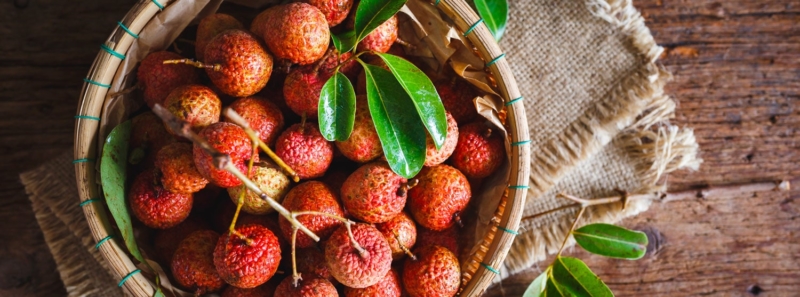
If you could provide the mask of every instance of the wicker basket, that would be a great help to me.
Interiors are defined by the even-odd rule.
[[[495,215],[496,226],[492,227],[471,257],[463,265],[461,296],[478,296],[486,289],[498,272],[495,267],[500,267],[512,243],[521,218],[529,179],[529,135],[523,101],[510,67],[490,32],[476,13],[462,0],[433,0],[432,4],[455,22],[455,26],[469,38],[481,58],[485,61],[494,78],[507,109],[507,128],[511,139],[510,172],[507,189],[502,198]],[[170,5],[173,1],[140,0],[128,13],[115,29],[98,54],[86,78],[82,90],[75,123],[74,163],[78,190],[81,202],[102,197],[102,192],[98,184],[98,171],[94,161],[98,159],[100,139],[100,116],[114,76],[137,35],[166,5]],[[108,218],[104,203],[82,203],[83,209],[99,251],[107,261],[116,277],[129,293],[135,296],[151,296],[154,291],[154,283],[138,270],[123,246],[112,240],[108,240],[114,229]],[[497,232],[498,228],[505,232]]]

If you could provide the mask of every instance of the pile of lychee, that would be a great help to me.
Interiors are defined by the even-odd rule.
[[[234,17],[219,13],[204,18],[197,28],[195,61],[177,53],[162,51],[149,53],[138,67],[137,80],[144,101],[150,108],[163,107],[182,123],[187,131],[173,131],[152,111],[141,111],[133,117],[129,174],[134,178],[127,194],[133,215],[149,229],[139,225],[142,234],[151,234],[145,251],[170,272],[174,285],[196,294],[219,292],[224,296],[455,296],[461,284],[459,257],[464,246],[459,240],[462,216],[467,210],[475,185],[498,169],[505,157],[504,138],[479,116],[472,101],[479,93],[456,75],[431,74],[446,110],[448,129],[445,143],[438,151],[428,136],[426,164],[416,177],[407,180],[390,169],[363,95],[358,97],[354,129],[348,140],[331,142],[324,139],[315,120],[321,87],[335,68],[357,78],[361,66],[349,59],[350,53],[340,55],[330,43],[330,32],[348,24],[353,0],[323,1],[311,0],[273,6],[257,15],[248,30]],[[405,56],[397,41],[398,19],[393,16],[358,45],[360,51],[392,52]],[[261,190],[259,196],[228,170],[221,169],[212,150],[230,157],[228,161]],[[229,108],[247,122],[247,130],[224,115]],[[290,215],[278,215],[266,197],[280,204]],[[186,133],[196,134],[212,149],[187,138]],[[319,241],[300,229],[300,225],[318,237]]]

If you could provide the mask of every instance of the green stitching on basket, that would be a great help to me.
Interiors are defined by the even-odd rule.
[[[94,159],[88,158],[84,158],[82,159],[77,159],[72,161],[73,164],[82,163],[90,162],[94,162]]]
[[[471,33],[479,24],[484,22],[483,18],[482,18],[477,21],[477,22],[467,29],[463,35],[465,37]]]
[[[510,234],[515,235],[515,236],[520,234],[516,231],[511,230],[503,227],[497,226],[498,229]]]
[[[138,37],[140,36],[136,34],[130,30],[120,21],[116,22],[118,23],[119,27],[123,29],[125,31],[130,35],[136,39],[140,38]]]
[[[101,201],[99,198],[93,198],[84,201],[79,204],[80,207],[82,207],[90,203]]]
[[[126,59],[125,58],[125,55],[122,54],[115,51],[106,45],[105,44],[101,44],[101,48],[113,56],[114,56],[122,60]]]
[[[103,84],[93,80],[87,79],[89,78],[84,78],[83,81],[97,86],[106,88],[110,88],[110,85],[106,84]]]
[[[150,0],[161,10],[165,9],[163,8],[165,7],[156,0]]]
[[[486,67],[489,67],[494,64],[500,59],[504,57],[505,57],[505,53],[503,53],[501,54],[492,60],[490,62],[486,63]]]
[[[530,140],[524,140],[526,141],[521,141],[512,143],[511,145],[514,146],[518,146],[526,144],[528,144],[532,141]]]
[[[98,117],[83,115],[77,115],[73,117],[76,119],[86,119],[100,121],[100,118]]]
[[[434,6],[438,6],[441,0],[436,0],[434,4]]]
[[[527,189],[530,187],[526,185],[511,185],[507,188],[514,189]]]
[[[114,235],[108,235],[108,236],[102,239],[95,245],[95,249],[99,249],[101,245],[110,239],[114,237]]]
[[[141,271],[140,269],[136,269],[128,274],[123,278],[120,281],[118,285],[118,287],[122,287],[127,280],[137,273],[140,273]]]
[[[499,275],[501,273],[492,267],[486,264],[481,262],[480,264],[485,268],[490,271],[494,273]]]
[[[521,97],[516,98],[504,104],[507,106],[508,106],[516,102],[524,99],[525,98],[521,96]]]

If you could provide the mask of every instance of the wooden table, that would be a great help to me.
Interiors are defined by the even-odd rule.
[[[778,181],[800,177],[800,34],[800,0],[780,1],[638,0],[635,7],[641,9],[657,41],[668,49],[662,61],[675,77],[666,90],[680,102],[674,123],[694,127],[705,161],[699,172],[680,172],[670,177],[672,192],[708,186]],[[0,227],[0,296],[58,296],[66,294],[17,175],[72,147],[73,120],[82,81],[102,42],[135,1],[88,0],[65,2],[52,0],[17,0],[0,2],[0,156]],[[582,258],[619,295],[677,296],[698,295],[740,296],[797,296],[800,289],[800,190],[784,192],[766,191],[700,195],[681,200],[654,204],[647,212],[621,223],[626,227],[648,231],[652,242],[649,254],[639,261],[608,260],[573,248],[568,254]],[[491,289],[487,296],[519,296],[538,273],[540,267],[533,267]]]

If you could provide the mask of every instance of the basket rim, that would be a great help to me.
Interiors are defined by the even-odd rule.
[[[83,203],[103,196],[96,181],[99,174],[94,163],[97,159],[100,118],[104,101],[112,83],[113,78],[125,54],[146,24],[164,8],[177,0],[140,0],[126,15],[99,50],[82,87],[80,101],[75,119],[74,148],[74,161],[77,187],[82,207],[93,237],[98,244],[97,249],[108,262],[120,280],[119,287],[125,287],[133,296],[151,296],[154,290],[153,283],[142,274],[127,255],[127,250],[110,237],[113,229],[107,218],[104,203]],[[484,292],[498,272],[512,244],[522,216],[530,175],[530,140],[523,100],[510,67],[492,34],[474,10],[463,0],[429,0],[439,10],[452,19],[455,25],[476,48],[479,55],[494,76],[508,115],[506,123],[511,140],[511,153],[506,202],[500,220],[489,232],[495,232],[485,250],[471,256],[475,264],[468,267],[472,273],[461,285],[461,296],[476,296]],[[496,232],[498,228],[506,232]]]

